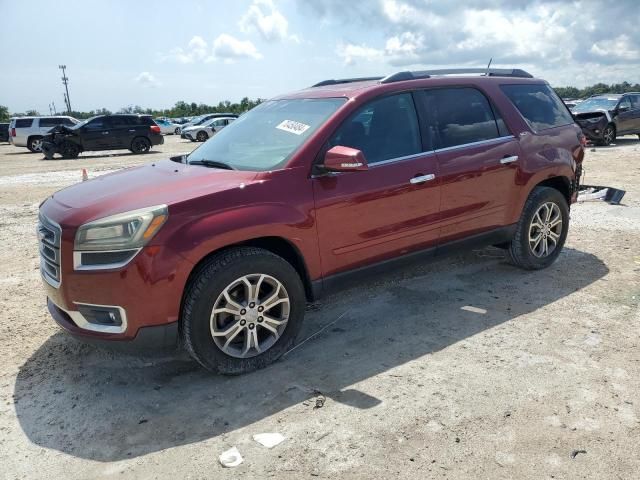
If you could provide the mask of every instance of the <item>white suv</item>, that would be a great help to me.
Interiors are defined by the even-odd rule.
[[[15,146],[22,147],[27,147],[30,151],[35,152],[41,151],[42,138],[54,127],[59,125],[72,126],[79,122],[78,120],[69,116],[45,116],[41,117],[25,117],[11,118],[9,126],[9,142]]]

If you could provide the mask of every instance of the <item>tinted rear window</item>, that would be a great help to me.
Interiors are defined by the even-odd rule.
[[[62,124],[64,119],[56,117],[48,117],[46,118],[40,118],[39,123],[40,127],[54,127],[58,125]]]
[[[34,119],[16,119],[15,122],[15,128],[26,128],[31,127],[33,120]]]
[[[435,125],[436,146],[443,148],[458,146],[496,138],[509,133],[500,132],[501,128],[508,132],[504,123],[500,117],[500,127],[496,119],[492,109],[486,97],[479,91],[474,88],[445,88],[426,91],[426,107],[429,111]]]
[[[548,85],[525,84],[527,85],[500,85],[503,91],[516,107],[534,131],[538,131],[555,127],[572,124],[574,121],[569,111],[560,99]]]

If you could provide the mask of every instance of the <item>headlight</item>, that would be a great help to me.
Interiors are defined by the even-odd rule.
[[[128,263],[138,252],[145,245],[153,238],[168,218],[168,209],[166,205],[160,205],[132,211],[107,217],[82,225],[77,231],[74,244],[74,267],[78,269],[115,268]]]

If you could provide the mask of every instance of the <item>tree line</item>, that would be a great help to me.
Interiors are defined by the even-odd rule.
[[[233,113],[240,114],[249,110],[261,103],[264,99],[250,99],[246,96],[239,102],[233,103],[227,100],[220,102],[216,105],[209,105],[202,103],[179,101],[170,109],[160,109],[144,108],[138,105],[131,105],[124,107],[115,113],[105,108],[88,111],[72,111],[71,116],[79,119],[83,119],[98,115],[117,113],[127,113],[148,114],[157,117],[165,117],[176,118],[196,116],[207,113]],[[562,98],[569,98],[578,99],[605,93],[624,93],[633,91],[640,92],[640,83],[632,84],[626,81],[621,83],[613,84],[598,83],[581,89],[574,87],[553,87],[557,94]],[[18,112],[10,113],[6,106],[0,105],[0,121],[8,121],[10,117],[29,116],[37,116],[42,114],[35,110],[28,110],[24,112]],[[67,112],[58,112],[62,114]]]
[[[144,108],[138,105],[128,105],[115,112],[105,108],[88,111],[74,111],[70,112],[70,116],[80,119],[89,118],[96,115],[105,115],[115,113],[124,113],[147,114],[157,117],[164,117],[175,118],[190,117],[208,113],[231,113],[240,114],[253,108],[265,100],[263,99],[251,99],[245,97],[238,102],[222,101],[215,105],[209,105],[202,103],[179,101],[171,108],[167,109],[160,109]],[[24,112],[18,112],[10,113],[6,106],[0,105],[0,121],[8,121],[10,117],[31,116],[37,116],[42,114],[35,110],[28,110]],[[58,112],[58,114],[67,114],[67,112]]]

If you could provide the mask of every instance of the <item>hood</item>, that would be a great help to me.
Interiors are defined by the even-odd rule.
[[[256,172],[216,169],[202,166],[177,163],[170,160],[163,160],[152,164],[126,169],[82,182],[57,192],[43,206],[46,215],[59,223],[70,225],[77,225],[107,216],[149,206],[165,204],[169,206],[187,200],[228,190],[236,189],[251,183],[257,176]]]
[[[600,108],[595,109],[584,112],[571,112],[576,120],[581,120],[598,119],[606,116],[607,121],[611,123],[611,114],[608,110]]]

